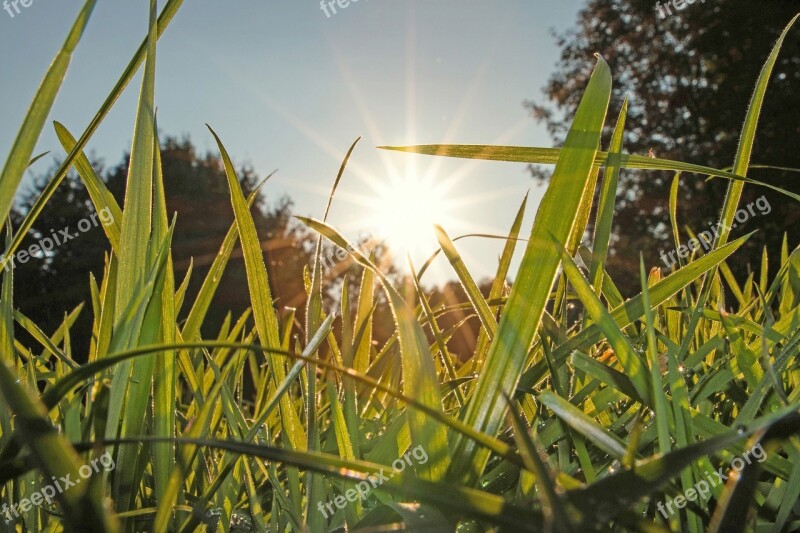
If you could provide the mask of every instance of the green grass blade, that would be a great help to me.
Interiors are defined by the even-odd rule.
[[[126,184],[124,209],[121,224],[116,295],[115,323],[119,323],[123,316],[145,292],[146,277],[151,270],[149,266],[152,222],[155,118],[156,0],[149,0],[150,11],[147,54],[138,105],[134,135]],[[140,433],[145,407],[150,394],[153,365],[152,357],[138,361],[127,361],[115,369],[112,385],[112,401],[108,414],[107,438],[122,437]],[[114,496],[118,511],[129,509],[136,492],[132,484],[135,475],[137,450],[122,448],[118,453],[119,468],[114,472]],[[123,331],[115,330],[114,335],[123,348],[135,347],[141,331],[126,324]],[[150,296],[143,303],[145,307],[142,326],[147,316]]]
[[[634,385],[640,398],[644,398],[649,406],[651,389],[648,371],[640,357],[619,327],[611,314],[605,307],[581,273],[570,256],[564,251],[562,255],[562,264],[566,275],[595,325],[602,331],[609,344],[613,349],[618,360],[622,365],[626,374]]]
[[[493,301],[502,297],[507,281],[508,274],[512,259],[519,239],[519,235],[526,208],[528,197],[528,193],[526,193],[514,219],[501,255],[496,273],[490,289],[488,300]],[[483,368],[484,359],[489,346],[490,340],[485,329],[480,331],[473,362],[472,369],[475,373],[479,369]],[[497,313],[500,307],[494,304],[491,308],[493,313]]]
[[[114,378],[118,386],[128,380],[125,399],[120,422],[120,435],[125,436],[142,434],[145,426],[145,415],[152,406],[151,399],[152,385],[156,360],[152,357],[144,357],[132,362],[129,373],[116,372]],[[162,302],[167,296],[172,297],[172,292],[165,289],[173,225],[163,240],[153,261],[154,279],[147,285],[152,285],[152,290],[141,291],[149,293],[140,330],[134,345],[150,345],[158,342],[161,337],[162,320],[165,313]],[[141,468],[117,468],[114,476],[117,504],[123,508],[135,507],[136,491],[124,492],[130,487],[137,487],[143,474]],[[145,461],[143,452],[131,447],[120,450],[119,461],[127,461],[129,466],[133,467],[138,461]],[[171,433],[169,429],[164,428],[162,420],[158,425],[159,430]],[[166,379],[171,376],[159,376]],[[116,423],[116,419],[112,419],[112,424]],[[171,325],[174,332],[174,321]],[[159,399],[164,397],[159,393]],[[164,411],[159,408],[159,413]]]
[[[669,210],[672,233],[675,250],[679,250],[681,245],[680,233],[678,227],[677,213],[678,195],[680,188],[680,173],[676,173],[671,184],[669,200]],[[678,267],[683,266],[683,260],[678,253]]]
[[[136,52],[118,81],[70,153],[58,169],[30,210],[19,229],[11,245],[7,248],[5,256],[9,257],[13,255],[39,215],[67,174],[75,159],[84,148],[117,100],[135,75],[139,67],[145,59],[148,46],[148,38],[146,37]],[[184,0],[168,0],[158,20],[158,38],[162,35],[182,4]]]
[[[615,435],[604,428],[593,419],[567,400],[550,391],[544,391],[539,396],[540,401],[573,429],[587,438],[599,448],[614,458],[620,460],[626,455],[626,447],[624,442]]]
[[[626,98],[623,103],[613,134],[609,150],[609,155],[606,165],[598,205],[598,212],[595,227],[591,260],[589,272],[589,279],[597,292],[602,290],[602,280],[612,232],[614,211],[616,200],[620,170],[620,161],[623,139],[628,107],[628,99]]]
[[[392,146],[381,146],[382,149],[427,155],[496,161],[551,165],[557,164],[563,149],[555,148],[483,145],[440,145]],[[619,163],[621,168],[637,170],[666,171],[675,171],[728,179],[736,183],[748,183],[768,188],[800,202],[800,195],[765,182],[753,179],[728,171],[690,163],[628,154],[621,154]],[[597,151],[594,163],[597,168],[607,164],[609,156],[608,152]]]
[[[254,318],[260,341],[266,347],[281,348],[278,321],[273,305],[267,272],[260,243],[253,219],[242,191],[230,158],[221,141],[214,131],[209,128],[217,143],[223,159],[236,221],[243,253]],[[306,435],[299,417],[288,397],[284,397],[281,402],[280,411],[286,437],[293,448],[302,450],[307,448]],[[284,380],[286,373],[282,361],[276,357],[271,357],[270,369],[276,386]]]
[[[107,210],[111,219],[109,223],[104,222],[102,226],[115,253],[119,255],[122,215],[121,209],[101,178],[95,171],[84,153],[80,152],[75,159],[74,165],[90,196],[95,208],[98,213]],[[75,139],[63,125],[58,122],[54,122],[55,130],[60,142],[68,154],[73,150],[76,145]]]
[[[453,359],[447,346],[447,342],[437,322],[427,297],[420,283],[411,260],[409,259],[409,264],[414,287],[424,315],[427,321],[442,360],[445,369],[450,380],[455,381],[458,377],[457,371],[453,363]],[[463,407],[466,403],[464,395],[460,388],[455,387],[455,392],[459,407]]]
[[[502,393],[512,394],[523,371],[529,349],[543,313],[560,260],[560,249],[551,241],[554,237],[563,247],[571,234],[585,189],[590,179],[611,92],[611,76],[609,67],[601,57],[598,62],[577,112],[550,184],[540,205],[520,268],[500,322],[497,334],[491,346],[463,420],[478,431],[493,435],[499,430],[507,406],[502,399]],[[451,479],[458,479],[470,484],[475,483],[486,464],[489,455],[472,442],[456,436],[452,446],[453,462],[450,473]]]
[[[768,85],[780,51],[788,33],[800,16],[796,15],[787,25],[774,45],[768,58],[762,69],[749,105],[732,171],[738,175],[747,176],[756,133]],[[721,245],[726,243],[732,226],[744,186],[743,182],[732,182],[726,195],[720,219],[720,231],[716,244]]]
[[[322,269],[321,264],[322,242],[323,237],[320,235],[317,240],[306,307],[306,320],[305,329],[307,335],[318,330],[319,326],[323,320],[322,301]],[[316,366],[310,365],[308,369],[308,376],[306,390],[306,427],[308,435],[308,450],[317,452],[320,448],[320,439],[317,421],[317,397]],[[307,490],[306,515],[309,527],[312,531],[323,529],[323,518],[321,514],[311,509],[313,502],[321,500],[319,496],[323,491],[322,480],[312,471],[308,471],[305,479]],[[350,146],[341,164],[330,193],[323,220],[327,220],[334,196],[345,171],[350,158],[361,137],[358,137]],[[357,368],[362,365],[365,355],[368,360],[370,346],[358,348],[355,358]],[[372,292],[373,288],[366,289],[363,281],[361,297],[366,297],[365,290]],[[359,303],[359,316],[362,307]],[[368,336],[372,337],[371,328]]]
[[[138,106],[136,122],[126,185],[124,209],[121,221],[118,282],[117,287],[117,318],[142,286],[147,264],[147,247],[142,244],[150,241],[152,225],[154,150],[155,112],[154,99],[155,95],[156,37],[155,1],[151,0],[147,55]]]
[[[158,437],[169,438],[175,437],[176,425],[177,392],[179,385],[174,353],[168,353],[156,360],[153,384],[153,434]],[[171,251],[167,250],[166,265],[163,286],[160,292],[160,315],[155,317],[161,323],[152,325],[157,332],[156,341],[163,344],[174,344],[176,339],[176,319],[175,282]],[[163,178],[160,146],[158,141],[156,125],[154,129],[154,204],[153,237],[156,242],[164,241],[170,232]],[[162,442],[153,444],[153,471],[155,494],[157,500],[166,492],[169,477],[175,461],[175,446],[168,442]]]
[[[644,310],[647,341],[647,357],[650,374],[650,383],[652,387],[650,397],[652,401],[657,431],[658,443],[660,453],[665,454],[671,449],[671,440],[669,430],[670,413],[667,408],[667,398],[663,388],[659,360],[658,347],[656,339],[654,319],[650,299],[650,291],[644,265],[644,259],[640,256],[640,274],[642,290],[642,299]]]
[[[437,225],[435,229],[438,241],[442,250],[456,273],[485,330],[489,336],[489,340],[493,339],[497,331],[497,322],[487,302],[467,268],[449,236],[443,228]]]
[[[78,15],[62,47],[56,55],[35,95],[0,174],[0,219],[5,220],[10,212],[16,192],[26,170],[30,164],[32,155],[46,120],[65,77],[72,55],[78,44],[85,29],[97,0],[87,0]]]
[[[195,340],[199,336],[201,326],[204,320],[231,256],[239,235],[235,220],[228,231],[213,261],[189,312],[181,332],[183,339],[189,341]],[[273,174],[269,174],[247,198],[247,207],[251,208],[259,194],[262,187]]]

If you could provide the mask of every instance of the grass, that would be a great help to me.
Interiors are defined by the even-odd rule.
[[[482,295],[446,228],[435,228],[442,251],[469,298],[463,305],[481,328],[474,353],[457,359],[446,346],[455,329],[443,330],[438,320],[452,308],[432,307],[421,287],[427,263],[399,288],[366,256],[323,219],[300,219],[319,234],[315,263],[306,271],[307,302],[303,325],[293,310],[276,308],[250,209],[222,141],[212,130],[225,164],[235,220],[196,298],[187,302],[186,281],[175,279],[171,258],[172,218],[167,214],[155,118],[154,86],[157,41],[183,2],[170,0],[158,18],[153,0],[148,35],[86,131],[77,139],[60,124],[54,125],[68,157],[16,233],[6,227],[6,257],[12,254],[71,166],[77,169],[97,209],[121,214],[105,229],[110,248],[102,278],[92,280],[93,339],[86,364],[74,362],[68,332],[79,310],[68,310],[62,327],[49,336],[14,310],[13,269],[4,271],[0,305],[0,389],[5,407],[0,414],[0,502],[18,510],[4,529],[39,531],[284,531],[375,530],[392,524],[413,531],[579,531],[594,530],[779,531],[800,529],[799,369],[795,358],[800,342],[800,251],[785,248],[770,279],[766,255],[757,279],[733,280],[726,265],[748,236],[732,240],[723,232],[707,255],[696,255],[666,276],[641,264],[641,294],[624,300],[604,268],[621,169],[669,170],[731,180],[722,204],[721,227],[730,227],[744,186],[759,186],[745,176],[772,68],[792,20],[770,56],[757,83],[733,166],[727,170],[623,154],[626,105],[620,112],[607,152],[601,150],[612,82],[612,71],[600,57],[562,149],[429,145],[390,148],[433,155],[555,164],[553,176],[529,234],[513,286],[504,283],[520,234],[525,201],[510,231],[490,294]],[[142,63],[144,68],[124,205],[119,207],[81,151]],[[6,216],[94,2],[87,1],[35,97],[0,175],[0,206]],[[249,311],[226,322],[213,339],[199,334],[222,274],[236,245],[242,248],[251,300]],[[323,238],[347,250],[363,270],[357,295],[342,284],[341,331],[333,331],[334,315],[323,312],[320,254]],[[709,489],[708,497],[666,513],[660,510],[717,472],[729,475],[731,462],[757,447],[767,454]],[[344,496],[411,450],[423,450],[428,457],[353,500]],[[373,343],[372,323],[380,290],[387,296],[397,329],[383,345]],[[44,503],[35,496],[66,476],[83,481]],[[115,467],[84,478],[81,468],[109,452]],[[14,338],[15,325],[35,332],[42,346],[31,351]],[[597,213],[592,247],[580,244],[594,208]],[[335,180],[328,208],[357,144],[352,144]],[[329,501],[338,502],[333,513],[319,511]]]

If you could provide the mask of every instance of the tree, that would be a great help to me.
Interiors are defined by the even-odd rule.
[[[664,4],[648,0],[590,0],[579,15],[576,28],[556,37],[561,50],[561,63],[544,88],[548,102],[526,102],[535,118],[545,124],[558,143],[562,140],[589,76],[592,54],[597,52],[609,62],[616,76],[611,108],[618,111],[626,94],[631,99],[624,151],[724,168],[732,165],[747,107],[762,66],[782,29],[800,9],[800,2],[780,0],[705,2],[668,1],[670,16]],[[638,254],[642,250],[649,265],[661,264],[660,250],[673,251],[668,212],[668,191],[672,175],[623,171],[619,190],[613,248],[608,267],[627,289],[638,287]],[[800,115],[796,96],[800,86],[800,28],[795,28],[785,43],[772,77],[761,117],[752,159],[753,163],[800,168],[800,153],[797,149]],[[765,188],[747,185],[740,208],[764,195],[772,211],[738,226],[733,236],[760,229],[730,264],[735,274],[746,274],[749,261],[758,261],[763,245],[776,258],[785,232],[800,222],[800,205]],[[707,182],[697,176],[683,175],[680,184],[678,223],[699,232],[718,218],[727,184],[722,178]],[[800,193],[797,174],[754,168],[747,176]],[[797,233],[789,235],[791,247],[797,244]],[[614,111],[606,126],[613,127]]]

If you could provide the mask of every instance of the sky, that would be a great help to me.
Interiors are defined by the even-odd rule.
[[[551,146],[552,142],[543,126],[532,120],[522,105],[526,98],[544,102],[542,89],[557,63],[559,51],[550,32],[572,28],[583,0],[362,0],[324,11],[316,0],[187,0],[158,44],[156,90],[159,129],[162,135],[188,135],[201,152],[217,148],[204,124],[214,127],[236,164],[250,163],[262,176],[279,169],[265,189],[268,201],[287,194],[294,200],[296,214],[320,218],[342,158],[353,141],[362,135],[335,199],[328,222],[353,240],[367,232],[379,237],[418,266],[437,248],[432,223],[440,224],[452,238],[467,233],[507,234],[525,193],[531,191],[522,232],[527,235],[544,189],[532,180],[524,165],[439,158],[383,151],[376,146],[445,143]],[[98,1],[50,117],[80,136],[146,34],[149,1]],[[13,17],[0,10],[0,74],[2,81],[0,107],[0,157],[7,155],[33,94],[83,2],[76,0],[35,0]],[[140,80],[137,76],[90,141],[87,150],[110,166],[117,165],[131,144]],[[469,269],[478,278],[493,277],[503,242],[471,237],[456,242]],[[36,164],[27,178],[45,173],[62,151],[49,122],[35,151],[54,153]],[[456,277],[444,259],[436,259],[427,281],[438,282]],[[519,246],[511,274],[523,254]]]

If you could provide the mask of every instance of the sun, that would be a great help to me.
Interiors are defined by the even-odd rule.
[[[431,178],[410,174],[403,176],[391,178],[388,182],[379,184],[369,224],[392,252],[395,257],[409,255],[418,257],[422,254],[430,254],[438,247],[433,225],[447,225],[452,222],[451,196],[444,186]]]

